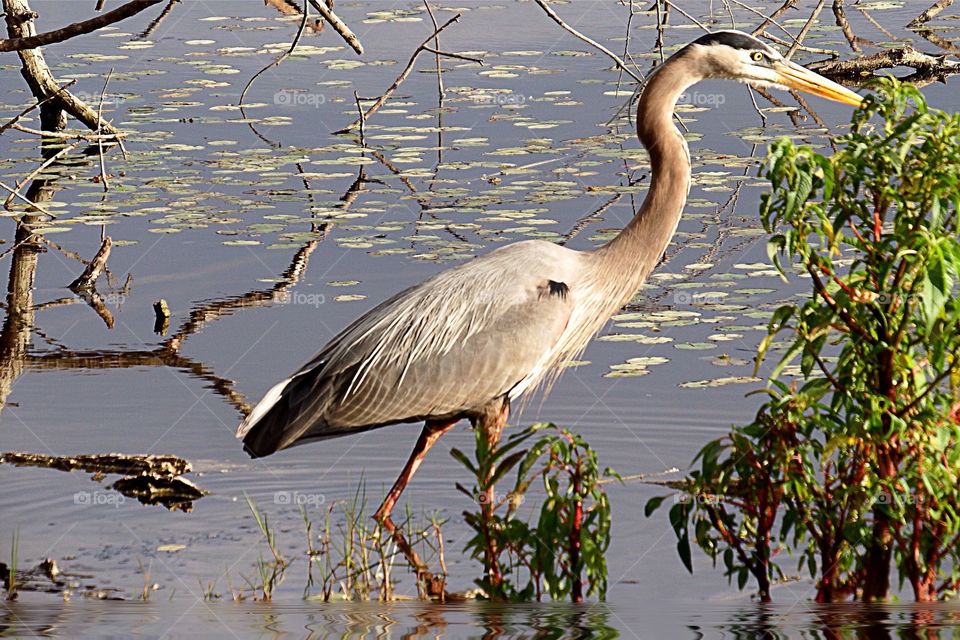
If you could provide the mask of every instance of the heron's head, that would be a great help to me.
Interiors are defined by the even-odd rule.
[[[739,31],[723,30],[704,35],[683,48],[677,55],[685,57],[706,78],[720,78],[737,80],[756,86],[798,90],[850,105],[859,106],[862,98],[852,91],[816,73],[786,59],[777,51],[751,35]]]

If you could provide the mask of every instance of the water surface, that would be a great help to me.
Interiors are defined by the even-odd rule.
[[[308,496],[313,506],[350,498],[362,477],[373,503],[399,470],[419,427],[408,424],[286,451],[264,460],[249,461],[233,436],[243,402],[254,402],[356,316],[393,293],[442,269],[507,242],[542,236],[584,249],[601,244],[629,220],[645,191],[645,157],[626,119],[614,119],[632,89],[606,61],[548,21],[533,3],[459,3],[462,19],[442,34],[443,48],[484,56],[484,67],[464,61],[444,61],[446,98],[439,104],[433,62],[425,56],[397,94],[366,126],[367,154],[352,137],[330,135],[355,118],[354,89],[365,97],[383,92],[430,29],[418,3],[337,3],[368,49],[361,61],[332,33],[304,36],[305,53],[262,75],[247,96],[245,114],[234,107],[247,80],[289,44],[297,25],[256,2],[182,3],[146,38],[147,16],[47,49],[54,73],[94,101],[112,68],[105,113],[131,135],[127,159],[109,152],[110,192],[103,193],[95,154],[58,164],[43,173],[49,208],[60,213],[45,253],[35,256],[31,326],[6,334],[30,340],[24,356],[3,364],[9,392],[0,422],[0,450],[60,454],[105,452],[172,453],[193,461],[196,481],[210,492],[189,514],[142,506],[77,473],[0,466],[0,549],[17,529],[24,563],[55,556],[65,569],[131,599],[143,588],[143,565],[159,588],[148,602],[91,601],[31,593],[0,610],[0,634],[94,637],[264,635],[424,637],[912,637],[920,620],[935,638],[956,619],[954,607],[814,608],[809,579],[778,586],[773,607],[759,609],[700,556],[693,577],[682,570],[665,514],[643,518],[644,502],[664,490],[642,484],[609,485],[614,512],[609,603],[585,605],[325,605],[301,602],[302,566],[294,565],[272,604],[203,601],[200,583],[252,575],[261,539],[242,497],[245,491],[271,516],[284,549],[302,565],[303,526],[296,506],[276,501],[277,494]],[[626,474],[685,467],[704,442],[754,414],[751,358],[770,310],[805,288],[802,280],[784,284],[770,271],[756,211],[764,183],[753,166],[769,140],[784,134],[821,147],[844,128],[850,109],[810,98],[811,112],[771,110],[764,128],[743,86],[711,81],[696,87],[683,111],[695,167],[690,201],[666,261],[630,306],[565,374],[546,403],[534,398],[515,422],[553,421],[583,433],[606,465]],[[459,513],[471,506],[452,484],[462,471],[447,451],[470,448],[472,435],[463,427],[445,436],[404,495],[415,511],[443,513],[452,587],[468,588],[478,569],[459,554],[466,531]],[[90,258],[98,248],[103,227],[114,238],[110,283],[100,285],[113,326],[63,287],[83,268],[68,252]],[[622,51],[628,9],[610,1],[557,6],[570,23]],[[36,139],[9,130],[0,139],[2,180],[14,183],[37,165]],[[0,59],[1,113],[15,114],[30,101],[12,56]],[[634,16],[630,50],[644,72],[656,58],[652,13]],[[36,2],[45,28],[89,16],[87,3]],[[842,33],[828,23],[811,31],[810,43],[847,52]],[[923,89],[933,106],[957,108],[956,82]],[[155,335],[152,303],[165,298],[174,314],[166,336]],[[875,11],[888,27],[905,24],[916,11],[910,6]],[[642,375],[621,366],[642,355],[668,358]],[[678,21],[667,33],[669,50],[699,33]],[[858,12],[849,16],[866,37],[883,38]],[[5,248],[13,243],[14,219],[8,214]],[[415,594],[410,576],[402,577],[400,591]],[[286,299],[271,292],[285,282]]]

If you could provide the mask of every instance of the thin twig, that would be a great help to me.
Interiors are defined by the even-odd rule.
[[[12,197],[19,198],[32,207],[44,214],[53,218],[57,217],[44,207],[30,200],[24,196],[17,190],[9,186],[2,182],[0,182],[0,188],[1,188],[9,192]]]
[[[99,139],[120,143],[120,138],[126,136],[126,133],[121,132],[102,134],[88,134],[73,132],[72,133],[64,132],[46,131],[23,126],[19,124],[12,124],[10,128],[21,132],[50,138],[54,138],[66,140],[73,140],[89,142],[94,142]]]
[[[785,58],[790,59],[801,45],[803,40],[819,16],[825,4],[825,0],[820,0],[811,14],[785,55]]]
[[[435,51],[436,58],[438,90],[440,97],[441,102],[444,96],[444,88],[442,74],[441,59],[441,55],[439,51]],[[432,22],[435,33],[437,33],[438,23],[430,6],[428,0],[424,0],[424,5]],[[439,35],[434,35],[434,46],[436,50],[440,49]]]
[[[442,51],[426,46],[422,50],[433,53],[439,56],[444,56],[452,58],[459,59],[476,63],[482,66],[483,62],[482,58],[449,52]]]
[[[769,24],[773,24],[789,35],[792,35],[785,28],[777,22],[777,18],[788,10],[792,8],[796,5],[797,0],[787,0],[777,9],[767,16],[749,6],[745,5],[737,0],[731,0],[732,2],[757,14],[765,19],[752,31],[753,35],[760,35]]]
[[[679,12],[682,15],[695,24],[705,32],[710,33],[710,29],[708,28],[695,18],[691,15],[682,9],[670,0],[663,0],[663,2]]]
[[[50,95],[41,100],[36,102],[22,111],[9,121],[0,127],[0,134],[17,124],[20,119],[34,110],[58,96],[64,90],[76,83],[76,79],[73,79],[61,86],[58,92]]]
[[[621,58],[607,48],[581,33],[569,25],[543,0],[534,0],[551,19],[564,29],[579,39],[600,51],[612,59],[619,68],[630,76],[638,83],[642,83],[643,79],[631,70]]]
[[[459,21],[462,14],[458,13],[438,28],[415,49],[407,64],[391,85],[382,95],[375,99],[373,103],[362,116],[363,121],[368,119],[382,107],[410,74],[420,53],[427,50],[428,44],[442,31],[453,23]],[[362,118],[358,118],[342,129],[335,131],[334,135],[345,134],[359,127]],[[482,60],[476,61],[482,65]],[[439,53],[446,55],[443,51]]]
[[[105,193],[109,190],[109,185],[108,178],[105,167],[105,162],[103,142],[99,137],[97,141],[99,157],[101,182]],[[97,115],[99,123],[103,123],[102,114],[103,104],[108,84],[112,75],[113,69],[111,68],[103,86],[99,99],[98,110]],[[102,134],[102,129],[97,129],[98,134]]]
[[[11,193],[4,202],[4,207],[10,210],[10,204],[16,195],[19,195],[19,191],[23,186],[37,175],[64,155],[68,153],[79,145],[81,141],[79,140],[65,146],[41,164],[29,174],[21,180],[17,182]],[[32,202],[21,195],[21,198],[32,204]]]
[[[361,99],[357,91],[354,91],[355,100],[359,114],[360,121],[359,128],[360,141],[361,147],[365,147],[365,118],[363,109],[361,103]]]
[[[840,55],[838,51],[829,49],[813,47],[801,44],[797,48],[798,50],[816,54],[828,55],[834,58],[838,58]],[[764,31],[759,35],[781,46],[788,47],[792,47],[794,43],[781,39]]]
[[[244,99],[246,94],[256,79],[267,70],[277,66],[292,55],[299,43],[302,37],[309,19],[308,0],[304,0],[304,3],[301,23],[289,49],[283,53],[272,62],[261,69],[250,78],[240,95],[239,102],[241,109],[244,103]]]

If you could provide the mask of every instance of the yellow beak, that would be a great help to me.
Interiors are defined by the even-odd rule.
[[[779,83],[791,88],[823,97],[827,99],[853,106],[859,106],[862,101],[862,97],[854,92],[804,67],[789,61],[784,60],[773,63],[773,67]]]

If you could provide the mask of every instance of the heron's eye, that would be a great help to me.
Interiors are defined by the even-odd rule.
[[[756,62],[761,62],[764,60],[764,56],[762,52],[756,51],[751,54],[751,59]]]

